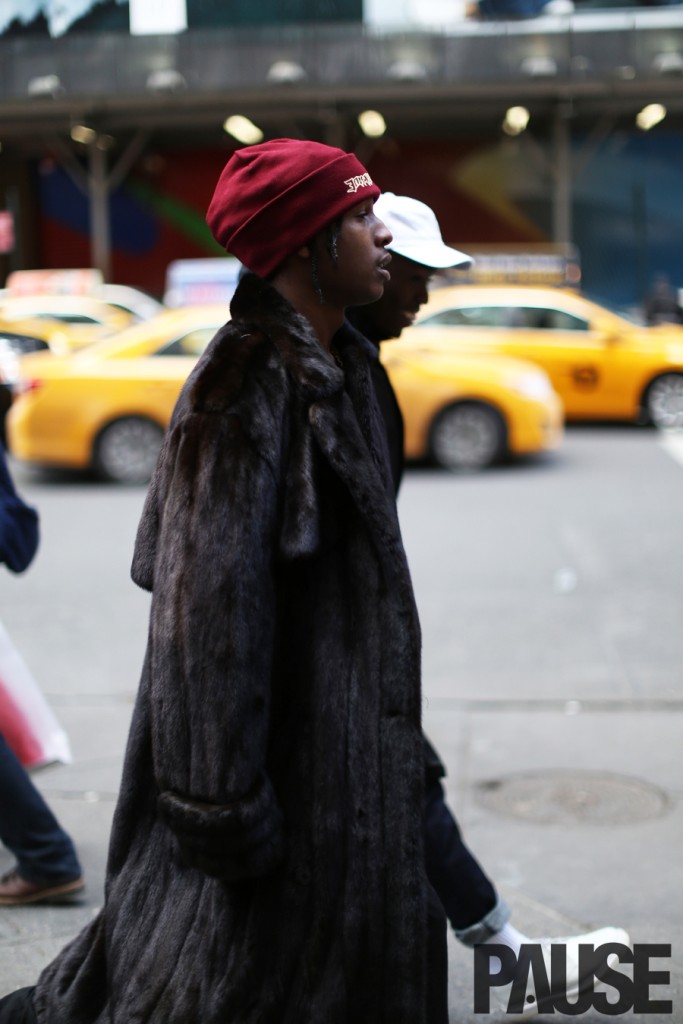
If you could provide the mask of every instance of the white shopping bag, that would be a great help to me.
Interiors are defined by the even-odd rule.
[[[71,763],[72,759],[68,739],[27,666],[0,621],[0,732],[25,768],[34,768],[53,762]]]

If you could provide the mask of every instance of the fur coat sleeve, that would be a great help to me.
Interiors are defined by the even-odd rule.
[[[282,854],[282,816],[264,767],[269,723],[270,681],[274,626],[272,568],[278,505],[277,482],[268,456],[256,450],[238,410],[227,417],[195,404],[176,417],[150,490],[137,541],[133,575],[138,582],[153,589],[150,635],[150,707],[154,764],[160,813],[176,836],[186,863],[227,880],[263,874],[279,862]]]

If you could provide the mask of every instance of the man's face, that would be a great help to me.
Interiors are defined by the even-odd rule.
[[[391,233],[373,212],[374,201],[370,199],[356,205],[343,216],[337,243],[337,256],[334,260],[328,251],[323,236],[318,236],[316,243],[319,261],[318,266],[319,282],[327,304],[343,307],[364,305],[376,301],[389,283],[389,270],[394,258],[386,249],[392,238]]]
[[[385,286],[383,295],[379,300],[365,309],[364,314],[375,326],[378,337],[384,340],[399,337],[404,329],[413,323],[420,308],[428,301],[428,285],[435,271],[397,254],[392,254],[392,261],[389,268],[391,279]]]

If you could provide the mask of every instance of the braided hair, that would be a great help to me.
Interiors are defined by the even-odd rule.
[[[341,230],[342,219],[338,218],[327,225],[325,229],[325,238],[326,248],[335,266],[338,264],[338,243]],[[321,306],[324,302],[324,295],[319,281],[318,272],[318,267],[319,263],[316,239],[313,239],[309,244],[311,252],[311,275],[314,289],[319,299]]]

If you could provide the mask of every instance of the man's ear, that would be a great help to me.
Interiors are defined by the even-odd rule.
[[[308,245],[304,245],[297,251],[296,255],[304,259],[309,260],[311,256],[311,247]]]

